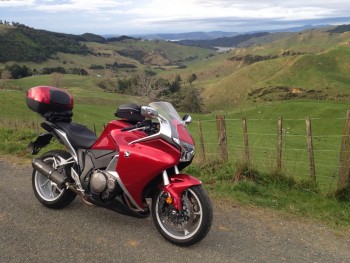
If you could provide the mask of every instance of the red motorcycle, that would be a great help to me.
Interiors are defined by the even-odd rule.
[[[72,202],[78,194],[85,203],[107,208],[117,212],[141,218],[145,218],[152,214],[153,220],[158,230],[164,238],[177,245],[186,246],[199,242],[206,236],[211,227],[213,214],[210,200],[199,179],[179,172],[191,163],[194,155],[194,142],[185,125],[192,121],[187,114],[182,120],[172,105],[167,102],[155,102],[141,107],[135,104],[125,104],[120,106],[115,114],[120,119],[109,122],[99,138],[85,126],[72,122],[73,99],[67,91],[52,87],[41,86],[32,88],[27,92],[26,101],[29,108],[40,114],[44,119],[41,125],[47,132],[41,135],[31,144],[32,154],[37,154],[44,146],[48,145],[54,136],[67,150],[52,150],[33,160],[32,186],[36,197],[41,203],[50,208],[63,208]]]

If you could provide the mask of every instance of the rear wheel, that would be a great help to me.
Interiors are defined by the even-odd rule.
[[[32,176],[32,184],[35,196],[41,203],[50,208],[58,209],[66,206],[72,202],[75,198],[76,194],[70,190],[58,187],[57,185],[39,172],[34,169]],[[68,160],[71,156],[68,152],[60,150],[53,150],[44,154],[41,158],[45,163],[56,169],[61,173],[70,178],[70,171],[71,165],[61,165],[61,159]]]
[[[164,238],[177,245],[186,246],[194,244],[202,240],[206,236],[210,229],[213,216],[211,202],[205,190],[200,186],[194,186],[187,189],[182,193],[182,210],[177,210],[171,205],[167,204],[166,200],[166,196],[163,191],[158,192],[154,197],[152,201],[152,217],[157,228]]]

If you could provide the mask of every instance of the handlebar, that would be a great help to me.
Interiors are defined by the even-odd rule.
[[[138,127],[135,126],[137,125],[134,125],[129,127],[123,128],[121,130],[122,132],[132,130]]]
[[[122,132],[129,131],[135,129],[146,127],[150,127],[152,125],[152,121],[151,120],[147,120],[143,122],[138,122],[137,124],[127,127],[121,129]]]

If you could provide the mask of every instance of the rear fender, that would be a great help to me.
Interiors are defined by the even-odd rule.
[[[39,135],[35,141],[29,143],[28,148],[32,155],[36,155],[42,148],[49,144],[53,136],[53,135],[49,133],[46,133]]]
[[[169,193],[172,198],[173,202],[173,206],[178,210],[182,210],[182,204],[181,195],[183,191],[193,186],[203,184],[199,180],[189,175],[185,174],[177,174],[170,177],[170,183],[162,188],[162,189],[165,193]]]

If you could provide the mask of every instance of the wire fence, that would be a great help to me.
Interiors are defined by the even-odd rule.
[[[197,151],[196,162],[207,162],[213,159],[226,160],[232,162],[246,162],[259,171],[265,173],[282,173],[300,180],[314,180],[322,190],[335,190],[339,185],[339,177],[342,171],[349,170],[350,163],[347,159],[350,151],[346,141],[350,132],[346,132],[346,127],[350,117],[332,119],[314,118],[262,119],[226,118],[222,115],[216,119],[198,120],[190,129],[197,143]]]

